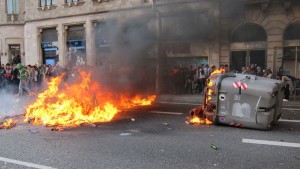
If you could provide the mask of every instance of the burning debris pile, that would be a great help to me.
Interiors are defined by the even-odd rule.
[[[62,82],[63,76],[52,78],[48,84],[48,88],[37,96],[37,100],[26,108],[25,122],[29,122],[36,125],[53,126],[58,128],[79,126],[82,124],[91,124],[101,122],[108,122],[112,120],[117,113],[123,110],[132,108],[136,106],[149,105],[153,102],[156,96],[150,96],[147,98],[143,98],[140,96],[136,96],[132,98],[121,95],[116,96],[114,92],[109,92],[101,88],[100,84],[91,80],[91,74],[83,71],[79,71],[79,82],[71,85]]]
[[[10,129],[16,126],[16,124],[18,121],[19,120],[14,120],[11,118],[9,118],[9,119],[5,121],[1,124],[0,125],[0,129]]]
[[[209,125],[213,124],[215,115],[216,115],[216,104],[212,102],[208,102],[212,99],[212,96],[215,92],[215,86],[213,82],[212,82],[209,77],[206,82],[204,100],[204,104],[199,106],[198,108],[195,108],[190,111],[190,116],[188,119],[187,123],[190,124],[204,124]],[[211,73],[210,77],[215,75],[217,76],[223,73],[225,71],[216,69]]]

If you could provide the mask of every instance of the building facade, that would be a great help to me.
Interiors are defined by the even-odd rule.
[[[182,64],[187,65],[193,65],[208,64],[213,65],[228,64],[232,70],[240,71],[242,66],[254,64],[277,71],[281,68],[284,73],[299,77],[300,73],[299,59],[300,33],[300,2],[296,0],[230,0],[226,1],[218,0],[123,0],[6,0],[0,2],[0,11],[2,16],[0,22],[0,45],[1,63],[10,62],[14,55],[19,54],[24,64],[58,64],[65,65],[65,57],[70,49],[76,50],[84,62],[89,65],[105,64],[112,57],[118,55],[147,55],[154,64],[158,55],[164,67]]]

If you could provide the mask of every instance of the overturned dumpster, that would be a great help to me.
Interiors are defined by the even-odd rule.
[[[238,74],[230,73],[224,74],[219,73],[215,74],[212,74],[207,81],[204,105],[190,111],[191,116],[198,116],[201,118],[207,119],[214,124],[224,124],[238,127],[242,127],[265,130],[271,129],[273,124],[277,123],[281,115],[282,103],[285,85],[284,82],[277,80],[260,77],[254,75]]]

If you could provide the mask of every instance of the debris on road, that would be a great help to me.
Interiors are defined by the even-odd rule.
[[[211,144],[211,148],[214,148],[212,149],[217,150],[218,149],[217,146],[216,146],[213,144]]]
[[[93,127],[97,127],[97,125],[94,125],[96,124],[85,122],[87,123],[82,123],[81,126]]]
[[[170,126],[168,123],[164,122],[163,121],[163,125],[166,126]]]
[[[29,129],[28,131],[33,134],[39,133],[39,131],[35,129]]]
[[[296,156],[294,157],[298,160],[300,160],[300,156]]]
[[[128,132],[133,133],[139,133],[141,131],[137,129],[130,129],[132,130],[128,130]]]
[[[129,136],[133,134],[130,133],[121,133],[120,136]]]
[[[58,126],[56,127],[51,129],[51,131],[61,131],[65,129],[64,127]]]
[[[5,121],[0,125],[0,129],[10,129],[16,126],[16,124],[18,121],[19,120],[14,120],[11,118]]]
[[[289,128],[289,131],[294,131],[294,129],[293,128]]]
[[[135,120],[135,118],[131,118],[131,121],[134,122]]]

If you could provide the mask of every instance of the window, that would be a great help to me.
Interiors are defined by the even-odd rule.
[[[7,0],[7,13],[10,14],[18,14],[19,12],[19,0]]]
[[[40,5],[41,7],[48,6],[52,6],[56,4],[56,0],[40,0]]]
[[[80,0],[65,0],[65,4],[66,3],[78,2]]]

